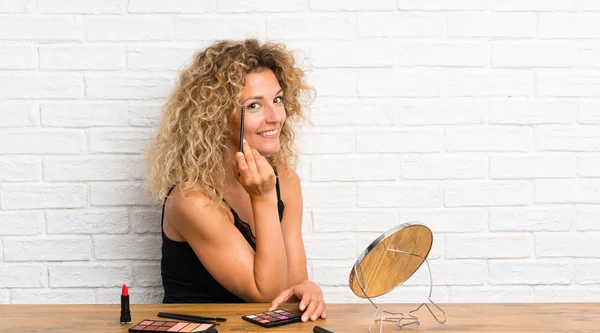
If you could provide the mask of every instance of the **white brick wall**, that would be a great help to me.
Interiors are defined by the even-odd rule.
[[[359,302],[345,284],[356,256],[382,232],[401,223],[420,221],[434,230],[434,242],[430,255],[435,284],[434,299],[443,302],[543,302],[600,301],[600,68],[600,0],[293,0],[289,1],[197,0],[14,0],[0,1],[0,303],[117,303],[121,283],[129,284],[133,303],[160,302],[162,295],[160,275],[160,210],[151,206],[143,187],[145,150],[160,119],[162,103],[172,88],[179,69],[188,64],[193,53],[215,40],[254,37],[285,42],[313,66],[307,80],[317,88],[317,99],[308,112],[312,121],[297,135],[301,153],[300,168],[304,197],[304,234],[311,278],[322,284],[328,302]],[[384,302],[422,301],[427,294],[427,276],[423,267],[404,286],[380,299]]]

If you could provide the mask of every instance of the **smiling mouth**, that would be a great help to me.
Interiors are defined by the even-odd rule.
[[[277,135],[278,133],[279,135],[279,130],[275,129],[276,130],[272,130],[258,133],[258,135],[265,137],[272,137]]]

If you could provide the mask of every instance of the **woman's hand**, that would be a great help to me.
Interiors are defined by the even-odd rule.
[[[299,310],[304,312],[302,316],[302,321],[306,322],[307,320],[316,321],[319,317],[325,319],[326,317],[325,305],[322,292],[319,286],[308,280],[306,280],[285,290],[271,302],[270,311],[278,308],[280,304],[285,302],[294,296],[300,300],[299,306]]]
[[[238,180],[250,196],[253,199],[272,196],[275,192],[275,188],[276,180],[273,168],[263,156],[255,149],[250,147],[245,138],[243,141],[243,153],[240,152],[236,153],[237,170],[233,170],[239,175]]]

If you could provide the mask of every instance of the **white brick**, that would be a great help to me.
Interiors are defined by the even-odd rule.
[[[530,150],[532,139],[532,134],[531,129],[519,127],[498,127],[496,128],[484,128],[458,129],[450,128],[446,129],[446,149],[449,151],[477,151],[500,152],[504,151],[508,152],[512,151],[517,152],[526,152]]]
[[[125,129],[121,130],[103,129],[93,129],[88,132],[90,143],[89,147],[91,152],[96,153],[122,153],[143,154],[147,148],[152,138],[152,131],[148,129]]]
[[[367,131],[358,133],[356,140],[356,151],[362,153],[414,153],[441,152],[443,145],[443,131],[436,129],[428,129],[424,130],[388,131],[379,131],[373,132]]]
[[[0,182],[11,182],[34,181],[41,180],[41,162],[40,158],[34,157],[0,157]]]
[[[12,0],[10,1],[6,1],[0,2],[0,13],[17,13],[32,12],[35,5],[34,6],[35,0]]]
[[[101,210],[88,208],[83,210],[54,210],[46,212],[46,230],[48,234],[102,234],[125,233],[129,231],[129,224],[126,210]]]
[[[572,214],[570,208],[554,207],[493,207],[489,209],[490,219],[489,226],[491,231],[565,231],[571,229]]]
[[[582,231],[593,230],[600,231],[600,208],[594,206],[590,207],[577,207],[575,211],[574,218],[574,222],[577,230]]]
[[[84,127],[107,126],[127,126],[129,121],[128,118],[128,109],[127,105],[121,104],[95,104],[76,102],[78,103],[42,103],[40,106],[41,122],[43,126],[56,127]]]
[[[485,230],[487,225],[488,217],[485,209],[481,208],[477,208],[467,209],[460,208],[456,209],[444,209],[426,210],[422,209],[402,210],[399,211],[399,223],[419,223],[425,225],[431,229],[434,234],[441,233],[453,233],[476,232],[481,232]]]
[[[452,302],[461,303],[512,303],[533,302],[533,289],[530,287],[521,287],[517,286],[513,287],[497,287],[483,286],[481,287],[450,287],[449,292],[450,298]]]
[[[313,126],[390,126],[395,124],[398,103],[394,101],[389,101],[377,99],[353,98],[347,98],[343,99],[335,98],[317,98],[311,106],[310,119]]]
[[[488,161],[487,157],[483,156],[459,154],[403,154],[400,170],[400,175],[402,179],[437,179],[441,180],[446,179],[470,179],[487,178],[488,174]]]
[[[528,179],[537,178],[575,178],[577,175],[577,156],[572,154],[550,153],[551,154],[505,155],[500,155],[490,156],[490,178],[495,179],[517,179],[524,178]]]
[[[444,195],[444,204],[448,207],[475,206],[493,206],[516,205],[521,205],[532,204],[534,195],[532,184],[527,182],[509,181],[448,181],[445,186]]]
[[[177,71],[183,69],[191,62],[192,58],[198,49],[196,48],[176,48],[154,47],[129,47],[127,50],[127,68],[134,70],[155,71]]]
[[[14,304],[91,304],[95,303],[94,290],[72,289],[62,289],[40,290],[16,289],[11,292],[11,303]]]
[[[3,88],[0,92],[0,98],[7,99],[27,99],[31,98],[38,99],[70,99],[83,97],[84,86],[82,78],[80,74],[63,73],[61,74],[35,73],[13,73],[8,72],[4,73],[0,73],[0,82],[4,82]]]
[[[0,154],[80,154],[84,152],[85,146],[84,132],[79,130],[5,130],[0,133]]]
[[[580,123],[584,124],[595,125],[600,125],[600,102],[595,102],[579,101],[579,116],[578,118]]]
[[[501,97],[532,96],[534,89],[534,79],[532,73],[517,71],[493,70],[494,71],[476,72],[471,72],[467,73],[455,71],[447,74],[442,77],[441,88],[441,95],[444,97],[468,97],[472,96]]]
[[[160,104],[145,104],[141,105],[130,105],[129,110],[129,125],[133,126],[146,127],[158,127],[160,121],[163,114]]]
[[[133,266],[133,276],[135,280],[135,284],[138,286],[147,287],[161,286],[161,277],[160,264],[137,264]]]
[[[310,10],[313,11],[333,11],[337,12],[344,11],[394,11],[396,8],[396,0],[374,0],[370,1],[354,0],[330,0],[326,1],[316,0],[309,0]]]
[[[327,261],[321,261],[313,263],[314,276],[312,280],[320,286],[343,286],[347,287],[350,274],[353,268],[354,263],[348,260],[344,261],[336,261],[331,260]]]
[[[89,260],[91,245],[88,237],[54,237],[50,238],[16,237],[4,238],[3,244],[4,246],[4,261],[74,261]]]
[[[467,259],[512,258],[525,258],[530,257],[532,250],[532,239],[530,235],[524,234],[512,234],[476,235],[470,235],[466,236],[460,235],[447,235],[445,241],[445,258]]]
[[[572,44],[559,44],[543,42],[534,42],[529,41],[525,42],[502,42],[492,44],[492,57],[491,66],[494,68],[534,68],[539,67],[562,68],[573,67],[577,62],[579,50]]]
[[[414,0],[398,0],[398,8],[401,10],[412,10],[435,11],[450,10],[448,11],[461,10],[486,10],[488,7],[487,1],[475,0],[455,0],[451,1],[441,0],[430,0],[426,1]]]
[[[38,111],[27,102],[2,102],[0,105],[0,118],[2,121],[0,124],[0,128],[5,127],[12,127],[17,128],[37,126],[39,122]]]
[[[583,285],[592,284],[600,284],[600,261],[596,260],[590,261],[589,259],[584,261],[578,261],[573,264],[575,280],[576,284],[585,284]]]
[[[349,153],[354,151],[355,143],[354,134],[350,132],[344,132],[304,131],[298,135],[297,142],[300,151],[304,154],[318,154],[341,153]]]
[[[79,17],[73,16],[39,16],[9,16],[3,17],[0,21],[0,31],[3,31],[0,35],[0,40],[19,40],[52,41],[82,41],[84,37],[84,26],[82,21]],[[5,82],[5,80],[0,81]]]
[[[576,127],[540,127],[536,128],[535,137],[535,149],[539,151],[554,151],[585,152],[596,152],[600,151],[600,136],[599,127],[580,126]]]
[[[473,286],[485,284],[487,276],[487,268],[485,262],[462,261],[453,260],[449,261],[431,261],[431,271],[434,287],[441,286],[469,285]],[[423,277],[420,281],[424,282],[423,285],[429,285],[429,277],[428,277],[426,264],[424,263],[416,273],[419,274]]]
[[[541,180],[535,182],[535,203],[556,203],[560,204],[565,203],[579,203],[596,204],[600,203],[600,182],[588,180],[569,180]]]
[[[551,257],[549,258],[566,257],[600,258],[600,248],[598,245],[600,242],[600,232],[592,232],[572,233],[568,232],[566,233],[557,233],[535,234],[535,247],[536,257],[540,258]]]
[[[65,0],[38,0],[38,12],[43,13],[57,13],[62,14],[66,13],[89,14],[109,14],[113,13],[115,14],[123,12],[126,7],[126,0],[113,0],[91,1]]]
[[[536,74],[536,90],[539,96],[545,97],[549,96],[556,97],[600,97],[600,75],[595,73],[576,72],[572,73],[559,72],[557,73],[548,74],[542,73]]]
[[[147,288],[133,287],[129,289],[131,304],[157,304],[162,303],[163,295],[163,287],[159,288],[145,287]],[[96,298],[96,303],[101,304],[120,304],[120,298],[121,288],[103,288],[95,290]]]
[[[457,13],[448,15],[448,36],[453,37],[493,37],[516,38],[532,38],[536,36],[537,22],[536,14],[532,13]]]
[[[40,69],[59,70],[117,70],[124,67],[125,53],[123,47],[107,46],[100,46],[78,45],[74,46],[66,45],[43,45],[39,47],[39,63]]]
[[[2,44],[0,47],[0,69],[35,69],[36,67],[35,49],[30,45],[20,45]],[[2,10],[0,7],[0,13]]]
[[[350,237],[338,235],[321,235],[306,237],[304,240],[306,251],[307,259],[356,259],[356,240],[354,237]]]
[[[85,20],[86,36],[86,41],[153,41],[170,40],[173,33],[173,20],[169,17],[156,16],[152,17],[148,16],[110,16],[104,17],[100,16],[94,17],[89,15]]]
[[[318,68],[313,72],[309,74],[307,82],[314,87],[319,87],[318,94],[319,97],[326,97],[331,96],[342,97],[357,96],[357,73],[348,69],[326,69]]]
[[[377,209],[314,209],[313,213],[314,232],[351,232],[379,231],[388,230],[398,224],[397,214],[393,210]]]
[[[508,99],[495,99],[490,101],[490,113],[489,120],[491,124],[514,125],[562,124],[572,124],[576,122],[577,118],[577,103],[569,101],[546,99],[514,98]]]
[[[90,156],[88,157],[46,157],[44,160],[44,181],[69,181],[92,180],[136,180],[143,179],[146,174],[146,164],[143,156]]]
[[[359,96],[364,97],[436,97],[440,95],[441,89],[438,75],[433,75],[428,72],[419,72],[395,69],[376,69],[360,70],[357,74],[357,91]]]
[[[210,15],[211,16],[177,17],[174,18],[175,25],[174,36],[175,40],[194,40],[203,41],[210,40],[229,39],[233,40],[237,39],[252,38],[264,39],[266,22],[263,15],[224,16]]]
[[[283,14],[275,16],[267,16],[266,27],[266,37],[270,40],[306,40],[315,39],[319,40],[326,39],[350,39],[356,37],[356,20],[355,15],[343,14],[317,13],[311,13],[310,15],[302,14]]]
[[[130,266],[125,264],[114,264],[95,262],[94,263],[78,264],[79,265],[67,264],[69,265],[57,264],[53,265],[48,268],[49,285],[51,288],[70,287],[111,287],[120,286],[124,284],[130,285],[133,280],[132,272]]]
[[[0,290],[0,304],[10,304],[10,298],[9,289],[2,289],[4,290]]]
[[[3,265],[0,269],[0,288],[35,288],[42,287],[43,267],[39,265],[34,266],[16,265]]]
[[[142,100],[155,99],[161,99],[167,96],[172,87],[171,80],[166,77],[162,77],[155,75],[141,74],[127,74],[121,75],[113,74],[111,75],[86,75],[86,96],[90,99],[138,99]]]
[[[304,207],[311,208],[343,208],[354,207],[356,203],[356,190],[354,185],[350,183],[321,183],[319,184],[311,184],[307,186],[303,186],[303,201]]]
[[[396,62],[395,57],[397,46],[393,41],[387,40],[371,40],[335,41],[319,42],[311,44],[311,63],[316,67],[386,67],[393,66]],[[373,57],[373,54],[378,54],[378,57]]]
[[[40,233],[40,227],[43,223],[44,217],[42,212],[30,211],[17,211],[13,212],[0,212],[0,235],[34,235]]]
[[[311,159],[311,181],[335,181],[394,180],[398,179],[399,167],[399,159],[396,157],[385,157],[374,155],[359,155],[351,157],[343,156],[334,156],[320,157],[316,156]]]
[[[535,302],[544,303],[554,302],[571,303],[585,303],[598,302],[600,299],[600,289],[596,286],[570,287],[572,286],[549,286],[547,287],[536,287],[534,291],[534,298]]]
[[[159,209],[136,209],[128,211],[128,218],[134,232],[139,233],[161,233],[161,215],[162,211]]]
[[[558,262],[534,261],[529,260],[525,261],[489,261],[489,283],[495,285],[538,285],[561,284],[571,284],[571,269],[569,264],[564,262]]]
[[[579,63],[580,67],[587,68],[600,68],[600,48],[583,48],[579,50]]]
[[[492,11],[542,11],[571,11],[577,9],[577,0],[491,0],[491,7]]]
[[[94,246],[94,258],[97,259],[109,260],[116,259],[160,259],[161,253],[160,254],[162,241],[160,235],[140,235],[128,236],[94,236],[93,244]]]
[[[393,107],[399,109],[399,123],[405,125],[448,125],[471,124],[484,124],[489,102],[485,100],[469,98],[465,99],[460,98],[422,99],[418,98],[414,99],[410,98],[402,101]]]
[[[118,206],[141,205],[149,205],[151,201],[143,183],[139,182],[104,182],[100,183],[90,183],[90,204],[93,206]]]
[[[405,183],[391,184],[387,183],[379,184],[359,184],[357,190],[357,207],[394,207],[411,208],[415,207],[434,208],[441,207],[442,203],[442,187],[440,183],[434,182],[419,182],[415,183]]]
[[[402,67],[421,66],[465,67],[487,67],[489,63],[489,47],[486,43],[478,42],[448,42],[440,43],[436,42],[424,43],[411,43],[401,42],[398,46],[398,65]]]
[[[600,13],[539,13],[538,32],[538,38],[542,39],[546,38],[550,39],[551,38],[595,39],[600,38],[600,26],[598,22],[600,19]]]
[[[388,12],[384,13],[357,13],[357,25],[358,37],[436,37],[441,38],[446,37],[446,16],[438,13],[417,13]],[[352,27],[352,32],[356,29]]]
[[[78,208],[87,206],[87,187],[83,184],[40,184],[25,183],[21,184],[4,184],[1,189],[2,204],[1,209],[32,209],[55,208]]]
[[[394,290],[387,294],[377,298],[376,303],[392,303],[388,309],[391,310],[398,307],[399,304],[403,304],[402,310],[406,312],[413,310],[417,307],[417,303],[421,303],[428,300],[430,288],[428,287],[402,287]],[[432,292],[431,299],[439,303],[444,303],[448,301],[449,294],[448,296],[447,288],[438,286],[433,288]],[[436,310],[434,306],[432,309],[439,317],[443,317],[442,313]],[[443,305],[439,306],[443,308]],[[424,316],[430,316],[428,314]],[[407,317],[406,321],[409,321]],[[393,329],[391,325],[389,327]]]
[[[217,0],[219,13],[233,13],[256,12],[300,12],[309,10],[308,2],[304,0],[276,1],[278,0]]]
[[[184,14],[195,13],[214,12],[217,7],[217,2],[214,0],[206,0],[202,1],[194,0],[174,0],[167,2],[159,0],[129,0],[129,4],[128,13],[167,13]]]

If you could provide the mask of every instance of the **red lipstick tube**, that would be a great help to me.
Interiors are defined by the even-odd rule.
[[[131,323],[130,304],[129,300],[128,289],[125,283],[122,287],[121,303],[121,307],[120,324],[127,324]]]

